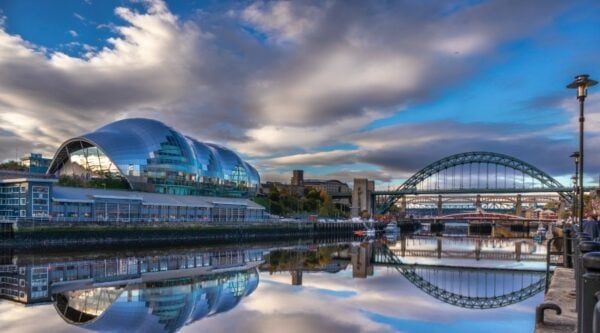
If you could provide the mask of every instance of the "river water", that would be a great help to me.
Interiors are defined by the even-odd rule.
[[[543,247],[526,240],[486,239],[412,236],[404,240],[359,241],[297,240],[287,242],[209,246],[183,246],[139,249],[63,249],[41,253],[14,251],[3,254],[0,277],[0,326],[4,332],[293,332],[533,332],[534,309],[543,299],[544,274]],[[519,262],[513,258],[516,242],[524,242],[520,245],[523,255]]]

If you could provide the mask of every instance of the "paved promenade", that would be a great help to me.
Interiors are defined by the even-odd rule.
[[[554,272],[548,293],[545,296],[544,302],[549,302],[558,304],[562,310],[562,315],[556,315],[554,310],[546,310],[545,315],[545,319],[543,324],[536,324],[535,333],[567,333],[575,332],[576,327],[577,315],[575,311],[575,297],[573,294],[575,287],[574,273],[573,269],[558,267]]]

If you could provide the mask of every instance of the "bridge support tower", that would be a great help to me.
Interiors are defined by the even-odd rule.
[[[515,206],[515,215],[520,216],[522,216],[522,196],[521,194],[517,194]]]
[[[361,217],[361,212],[366,211],[371,217],[374,213],[375,199],[373,195],[372,195],[375,188],[374,181],[371,181],[365,178],[354,178],[354,184],[352,194],[352,207],[351,209],[352,217]]]
[[[406,195],[403,195],[401,199],[401,208],[400,213],[401,217],[405,217],[406,216],[407,206],[407,202]]]

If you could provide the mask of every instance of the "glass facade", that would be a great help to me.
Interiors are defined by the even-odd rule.
[[[232,204],[233,205],[216,205],[212,207],[194,206],[173,206],[165,204],[148,204],[138,200],[105,200],[99,199],[92,202],[82,202],[62,201],[56,198],[52,204],[50,218],[56,221],[74,222],[102,221],[135,222],[220,222],[224,223],[245,222],[256,222],[263,221],[265,217],[264,209]]]
[[[12,220],[20,218],[32,217],[41,218],[48,218],[50,213],[50,209],[51,191],[53,180],[17,178],[18,179],[0,179],[0,220]]]
[[[256,194],[260,183],[259,174],[251,165],[244,161],[234,152],[222,146],[210,143],[203,143],[193,138],[185,136],[160,122],[154,120],[137,118],[118,121],[107,125],[94,132],[67,141],[59,148],[48,170],[50,174],[71,175],[88,178],[101,177],[125,177],[133,190],[182,195],[207,195],[237,197],[243,197]]]
[[[204,222],[238,223],[245,222],[264,222],[267,216],[265,208],[246,198],[219,198],[204,196],[187,196],[116,190],[55,186],[56,179],[34,179],[21,178],[17,179],[0,179],[0,221],[8,221],[12,223],[16,221],[37,220],[67,222]]]
[[[0,218],[16,218],[22,216],[21,211],[26,210],[27,184],[16,183],[14,184],[7,184],[0,186]]]

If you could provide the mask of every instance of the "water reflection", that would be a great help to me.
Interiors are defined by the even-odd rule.
[[[418,239],[404,238],[397,242],[357,242],[351,243],[262,246],[238,245],[234,248],[164,250],[132,255],[117,254],[65,256],[15,256],[0,266],[0,285],[2,298],[27,305],[43,304],[39,306],[17,309],[15,313],[44,313],[39,317],[60,319],[64,326],[50,330],[76,331],[80,328],[102,332],[249,331],[266,331],[265,325],[276,318],[286,325],[294,318],[301,321],[295,329],[323,331],[434,331],[440,320],[497,321],[497,313],[508,313],[506,320],[520,320],[527,328],[532,325],[534,304],[529,301],[543,289],[543,274],[511,259],[504,259],[503,263],[489,262],[482,268],[471,254],[476,248],[460,245],[461,240],[442,240],[451,254],[463,251],[465,261],[457,265],[443,265],[449,259],[441,258],[439,263],[405,262],[412,257],[418,260],[430,260],[429,250],[436,251],[437,239],[421,239],[422,248],[417,252]],[[501,253],[515,247],[513,243],[485,243],[479,247],[491,253],[496,245]],[[20,327],[26,323],[0,315],[0,322],[5,327]],[[404,255],[411,249],[416,251],[410,256],[402,257],[402,242],[408,243]],[[0,301],[0,313],[9,309],[6,301]],[[30,332],[48,330],[36,325]],[[504,268],[507,263],[521,268]],[[475,312],[471,309],[489,309]],[[351,313],[357,318],[347,318]]]
[[[66,322],[89,330],[101,332],[116,331],[139,332],[175,332],[181,328],[205,317],[228,311],[235,307],[243,297],[250,295],[257,288],[259,279],[257,269],[253,268],[248,270],[198,275],[142,282],[131,281],[124,285],[112,283],[108,285],[83,289],[76,288],[53,294],[55,309]]]

